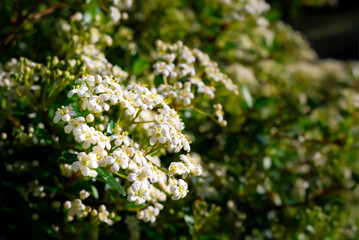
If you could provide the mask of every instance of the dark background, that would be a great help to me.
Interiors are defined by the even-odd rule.
[[[318,7],[312,6],[310,7],[301,5],[300,1],[294,0],[266,0],[272,5],[272,9],[280,14],[279,18],[290,25],[296,30],[302,33],[310,43],[317,53],[320,58],[331,58],[345,60],[358,60],[359,34],[359,0],[338,0],[335,6],[326,5]]]

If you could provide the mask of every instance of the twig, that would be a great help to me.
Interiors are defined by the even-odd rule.
[[[34,15],[32,19],[28,18],[31,12],[31,10],[27,13],[24,20],[17,26],[14,29],[5,39],[2,43],[2,44],[0,45],[5,46],[10,43],[13,38],[15,37],[15,33],[25,26],[25,24],[33,20],[35,21],[43,17],[52,13],[57,10],[62,8],[66,6],[62,3],[55,5],[45,10],[39,12],[35,14]]]

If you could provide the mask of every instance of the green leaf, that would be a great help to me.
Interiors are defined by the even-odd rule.
[[[152,157],[156,156],[156,155],[158,151],[159,150],[156,150],[149,155]]]
[[[128,173],[121,169],[118,171],[118,172],[123,175],[126,176],[128,176]]]
[[[99,194],[97,188],[93,185],[91,185],[91,190],[92,194],[95,199],[99,199]]]
[[[124,196],[126,196],[125,190],[123,188],[120,183],[116,181],[114,177],[109,174],[106,170],[100,167],[96,169],[97,173],[113,188]]]
[[[137,205],[133,202],[127,202],[126,205],[126,209],[133,209],[140,208],[146,205],[146,203],[145,203],[138,205]]]
[[[139,58],[141,59],[137,59],[134,63],[132,71],[134,75],[138,75],[142,73],[147,69],[148,69],[149,65],[149,64],[146,60]]]
[[[164,83],[162,75],[156,75],[154,81],[155,87],[157,88],[163,83]]]

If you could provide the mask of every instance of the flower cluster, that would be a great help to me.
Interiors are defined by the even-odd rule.
[[[190,105],[193,98],[195,97],[193,93],[196,92],[204,95],[211,99],[215,98],[215,92],[217,84],[222,84],[229,90],[237,94],[237,86],[233,84],[230,78],[219,70],[217,63],[211,60],[208,55],[197,49],[191,49],[183,45],[184,44],[180,41],[174,44],[168,44],[158,40],[156,43],[157,50],[154,55],[156,62],[153,66],[156,74],[161,74],[164,80],[164,84],[159,85],[158,90],[162,95],[175,99],[175,101],[186,106]]]
[[[65,20],[59,21],[64,34],[75,47],[74,54],[77,58],[81,59],[87,67],[90,72],[97,73],[111,72],[116,74],[124,74],[124,72],[117,66],[110,63],[106,58],[103,50],[104,46],[112,46],[114,39],[107,32],[99,30],[98,25],[104,24],[99,15],[94,16],[90,16],[86,13],[77,12],[70,18],[70,22]],[[107,14],[105,24],[110,30],[119,25],[121,19],[125,20],[128,19],[128,13],[124,11],[128,9],[132,6],[132,0],[127,0],[123,1],[119,0],[116,0],[108,2],[108,6],[103,5],[102,8]],[[89,20],[93,22],[93,26],[91,28],[88,24]]]
[[[33,197],[44,198],[46,195],[47,194],[43,191],[45,190],[44,186],[40,185],[38,180],[36,178],[33,182],[29,182],[28,184],[28,188],[24,190],[21,189],[20,191],[21,195],[25,198],[29,198],[27,197],[31,194]]]
[[[82,201],[90,196],[90,193],[84,190],[82,190],[79,195],[81,197],[72,201],[66,201],[64,204],[64,208],[67,209],[68,219],[70,221],[72,221],[76,215],[78,218],[82,218],[86,217],[90,214],[94,217],[101,222],[103,222],[109,225],[113,225],[114,223],[115,213],[109,213],[109,211],[107,211],[106,206],[102,204],[99,208],[98,210],[94,209],[93,210],[90,206],[86,206]]]
[[[178,152],[182,150],[190,152],[190,139],[183,133],[184,125],[178,113],[165,102],[163,96],[158,94],[155,89],[150,89],[143,85],[133,83],[124,87],[119,80],[111,76],[89,75],[76,79],[74,88],[68,93],[68,97],[78,96],[80,110],[84,112],[86,116],[78,116],[71,106],[63,106],[57,110],[53,119],[56,124],[60,121],[65,123],[65,133],[73,135],[76,142],[82,145],[83,150],[77,154],[77,160],[72,165],[72,170],[76,172],[80,170],[83,176],[96,177],[98,168],[103,167],[131,182],[130,186],[127,190],[127,200],[138,205],[151,201],[155,206],[150,206],[138,214],[138,218],[153,222],[163,206],[157,201],[166,201],[166,194],[170,194],[174,200],[185,197],[187,193],[187,184],[181,179],[176,179],[174,175],[181,175],[184,179],[189,174],[200,175],[202,171],[201,166],[186,155],[180,155],[181,162],[172,162],[167,170],[161,166],[161,161],[157,158],[151,157],[154,153],[162,148],[172,152]],[[100,122],[101,116],[115,106],[119,108],[119,114],[115,126],[111,131],[110,136],[103,132],[104,128]],[[140,131],[148,135],[147,150],[143,148],[126,134],[126,131]],[[151,112],[150,119],[143,121],[138,121],[138,117],[142,112]],[[161,189],[156,188],[153,183],[158,183]]]
[[[264,1],[262,0],[248,0],[244,8],[247,13],[251,15],[260,15],[269,10],[270,9],[270,5]]]
[[[163,209],[163,205],[159,203],[155,203],[154,206],[150,206],[145,209],[138,212],[137,217],[138,219],[142,219],[145,222],[151,222],[151,223],[155,222],[156,218],[161,210]]]

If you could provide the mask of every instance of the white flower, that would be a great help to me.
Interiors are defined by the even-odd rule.
[[[101,133],[103,132],[97,132],[97,137],[98,135],[97,142],[98,146],[103,149],[107,148],[109,151],[111,148],[110,137],[105,136],[105,135]]]
[[[115,145],[118,146],[122,145],[123,143],[125,146],[129,146],[130,144],[131,139],[126,135],[116,134],[118,135],[111,135],[110,138],[111,141],[115,140]]]
[[[197,73],[195,73],[195,69],[192,67],[186,64],[182,63],[180,64],[178,64],[178,66],[180,70],[179,69],[179,74],[177,74],[181,77],[183,77],[187,75],[193,76]]]
[[[58,123],[58,122],[60,119],[65,122],[69,122],[71,119],[71,117],[76,116],[76,114],[71,106],[65,106],[67,107],[62,106],[61,109],[57,109],[56,114],[55,112],[54,120],[53,118],[54,123]]]
[[[183,174],[183,178],[186,178],[189,171],[189,170],[183,163],[177,162],[172,162],[169,167],[169,170],[168,175],[171,176],[176,175],[174,174],[181,175]]]
[[[76,85],[78,86],[74,86],[74,88],[69,92],[67,96],[70,98],[76,93],[79,97],[85,97],[89,90],[86,85]]]
[[[99,208],[99,211],[98,216],[100,221],[103,222],[108,223],[106,224],[111,225],[115,222],[113,220],[109,218],[110,213],[107,211],[105,206],[103,205],[102,204]]]
[[[81,190],[83,191],[80,191],[80,199],[84,200],[85,199],[89,197],[90,195],[90,193],[85,190]]]
[[[179,178],[178,185],[172,185],[170,188],[171,193],[173,194],[172,198],[173,200],[177,200],[181,198],[183,198],[187,195],[188,189],[187,191],[188,186],[186,182]]]
[[[68,215],[71,217],[75,216],[75,215],[80,218],[84,216],[84,214],[86,206],[82,203],[80,199],[76,199],[71,203],[67,202],[66,201],[64,205],[68,210]]]
[[[92,150],[92,153],[95,154],[96,158],[96,159],[101,166],[106,166],[107,164],[106,159],[108,155],[108,152],[102,148],[97,145],[98,146],[94,146]]]
[[[87,124],[81,124],[79,127],[73,130],[73,133],[77,142],[83,142],[83,148],[86,149],[90,147],[92,143],[93,144],[96,144],[98,141],[99,133],[101,132],[97,132],[93,127],[89,128]]]
[[[150,144],[153,145],[158,141],[162,144],[163,144],[167,141],[166,136],[169,136],[169,130],[167,126],[161,125],[163,126],[156,126],[148,131],[149,136],[151,136],[150,140]]]
[[[183,155],[180,155],[180,159],[183,161],[189,170],[191,172],[196,176],[197,176],[201,175],[203,170],[201,166],[192,159],[189,154],[185,155],[181,154]]]
[[[144,222],[150,222],[152,223],[156,221],[156,217],[157,217],[160,211],[160,209],[156,207],[150,206],[145,209],[138,212],[137,216],[139,219],[143,219]]]
[[[93,169],[97,168],[98,166],[97,160],[96,159],[96,155],[93,153],[87,154],[84,152],[80,152],[77,157],[79,161],[75,161],[72,165],[72,169],[75,173],[76,172],[80,169],[83,175],[86,176],[91,176],[95,175]]]
[[[153,65],[153,66],[155,70],[155,74],[162,74],[167,77],[172,73],[174,68],[174,64],[172,63],[168,64],[165,62],[158,62]]]
[[[111,171],[114,172],[118,172],[121,166],[122,169],[127,169],[128,167],[129,162],[129,158],[125,152],[121,149],[118,149],[113,152],[113,156],[115,160],[115,161],[111,167]]]
[[[80,21],[84,18],[83,17],[82,13],[78,12],[76,12],[71,18],[72,21]]]
[[[111,11],[110,15],[114,22],[118,22],[121,18],[121,14],[119,10],[117,10],[119,9],[113,6],[110,7],[110,13]]]
[[[84,121],[85,123],[85,121],[84,117],[77,117],[79,118],[75,118],[71,119],[65,127],[64,129],[65,133],[69,134],[75,129],[79,127],[80,127],[80,126]]]
[[[87,109],[91,112],[99,113],[103,111],[103,107],[100,105],[104,103],[100,101],[102,100],[97,96],[92,96],[87,98],[86,98],[83,103],[82,106],[83,109]]]
[[[191,103],[191,99],[195,98],[194,97],[194,95],[191,91],[191,84],[187,82],[185,86],[186,87],[179,91],[179,93],[178,100],[182,100],[183,101],[183,105],[186,106],[190,105]]]
[[[131,186],[129,189],[128,198],[127,196],[128,201],[133,202],[135,202],[136,205],[140,205],[144,203],[149,195],[148,184],[149,184],[147,180],[143,181],[135,181]]]

